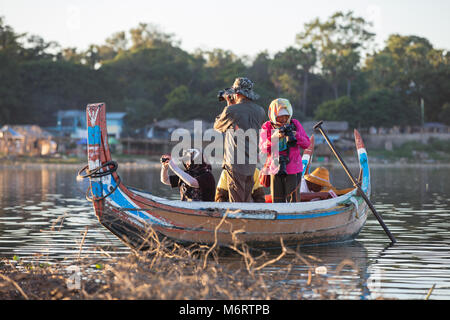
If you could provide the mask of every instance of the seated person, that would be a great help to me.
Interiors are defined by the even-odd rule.
[[[163,155],[161,158],[161,182],[172,187],[173,188],[178,187],[180,191],[181,201],[214,201],[215,181],[213,174],[211,172],[211,166],[205,162],[204,158],[197,149],[189,149],[183,152],[183,156],[181,159],[184,166],[184,170],[179,168],[172,159],[170,155]],[[168,175],[168,171],[169,167],[176,175]]]
[[[339,190],[333,187],[330,182],[329,175],[329,171],[323,167],[319,167],[310,174],[305,175],[301,182],[301,186],[300,190],[301,194],[301,201],[309,201],[322,200],[336,197],[344,194],[351,191],[354,188],[350,188]]]
[[[217,202],[229,202],[229,195],[228,191],[227,174],[223,169],[216,189],[215,200]],[[265,202],[264,193],[264,188],[260,185],[259,180],[259,171],[256,167],[253,178],[254,183],[251,195],[253,202]]]

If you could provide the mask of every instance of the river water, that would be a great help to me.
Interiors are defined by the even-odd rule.
[[[373,299],[378,297],[404,299],[424,299],[432,286],[435,286],[429,299],[450,299],[450,183],[450,166],[380,167],[371,167],[372,186],[372,202],[399,243],[389,247],[389,240],[371,213],[356,241],[335,245],[307,247],[301,249],[301,253],[318,258],[316,276],[328,280],[329,291],[335,290],[339,299]],[[91,204],[85,199],[86,181],[76,181],[76,169],[71,166],[44,165],[40,166],[0,166],[0,257],[19,258],[25,260],[70,263],[80,255],[118,256],[127,254],[131,251],[97,222]],[[156,195],[177,200],[178,192],[159,183],[159,170],[155,168],[138,169],[119,167],[119,175],[126,184],[144,190],[150,190]],[[345,187],[350,183],[341,168],[333,167],[331,171],[332,183],[339,187]],[[303,281],[308,268],[304,265],[296,265],[288,281]],[[266,272],[276,271],[283,263],[282,259],[278,265],[273,266]],[[318,294],[313,289],[308,297],[316,299]],[[341,265],[347,263],[346,272],[338,271]],[[81,253],[79,248],[84,236]],[[294,277],[298,274],[299,280]]]

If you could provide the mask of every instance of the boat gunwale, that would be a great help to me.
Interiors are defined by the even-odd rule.
[[[133,188],[126,187],[132,193],[153,202],[148,205],[158,208],[159,203],[173,208],[175,212],[178,208],[194,210],[191,214],[195,215],[197,211],[209,212],[213,211],[222,212],[225,210],[236,210],[240,213],[254,214],[256,212],[261,212],[261,214],[294,215],[310,214],[313,212],[321,213],[338,208],[345,208],[352,204],[351,198],[355,198],[357,189],[355,189],[343,195],[333,198],[319,201],[290,203],[233,203],[211,202],[187,202],[179,200],[171,200],[155,196],[151,193]],[[140,210],[147,210],[145,208],[140,207]],[[186,212],[182,213],[190,214]]]

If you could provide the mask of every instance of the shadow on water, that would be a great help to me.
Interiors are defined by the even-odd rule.
[[[290,266],[290,275],[277,283],[302,282],[307,283],[309,277],[315,277],[327,285],[328,293],[339,292],[338,298],[361,299],[372,299],[380,297],[407,299],[424,299],[431,286],[436,285],[430,299],[450,299],[450,275],[447,270],[450,263],[450,197],[450,168],[411,168],[375,168],[371,169],[372,183],[372,201],[399,243],[389,247],[389,240],[371,213],[357,240],[334,245],[303,247],[297,251],[309,264],[303,262]],[[89,202],[84,199],[88,181],[76,182],[76,170],[62,167],[54,169],[48,167],[38,168],[0,167],[0,256],[12,259],[15,255],[25,260],[62,261],[69,264],[81,255],[118,256],[129,254],[130,250],[119,240],[99,224]],[[122,180],[128,185],[145,190],[151,190],[156,195],[176,200],[179,196],[177,191],[159,183],[159,169],[133,169],[119,168]],[[331,179],[335,185],[345,187],[349,182],[343,170],[331,169]],[[289,259],[282,259],[263,270],[275,274],[288,265]],[[232,254],[220,255],[221,262],[226,263],[232,268],[241,262]],[[320,295],[320,288],[312,286],[309,295],[313,298]],[[276,257],[279,252],[267,251],[269,258]],[[84,237],[82,251],[80,246]]]

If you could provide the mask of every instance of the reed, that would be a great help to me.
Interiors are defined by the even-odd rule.
[[[301,299],[310,297],[314,293],[317,299],[334,299],[336,295],[330,294],[328,279],[314,273],[315,268],[320,265],[321,260],[311,256],[301,254],[299,250],[285,247],[280,238],[280,248],[277,252],[257,251],[238,241],[238,235],[242,230],[233,230],[234,244],[226,248],[219,247],[217,241],[212,246],[200,245],[181,245],[166,238],[161,238],[154,230],[149,230],[146,241],[147,251],[132,250],[128,256],[115,256],[98,247],[98,251],[105,258],[94,258],[88,254],[81,256],[82,240],[77,257],[70,261],[80,273],[79,284],[76,288],[67,284],[75,275],[67,272],[67,263],[63,261],[52,264],[43,264],[38,261],[27,262],[10,260],[5,258],[0,260],[0,296],[4,299],[137,299],[198,299],[203,300],[220,299],[231,300],[246,299]],[[308,272],[298,274],[298,266],[306,267]],[[227,224],[226,218],[220,223]]]

